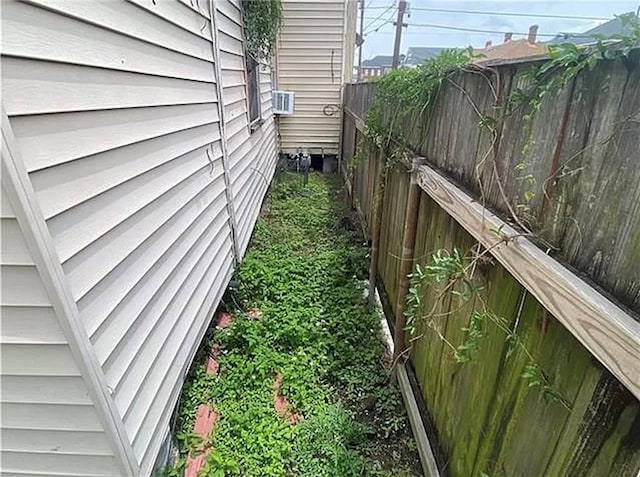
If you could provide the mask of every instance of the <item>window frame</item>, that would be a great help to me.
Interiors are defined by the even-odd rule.
[[[247,122],[250,132],[252,132],[259,128],[263,122],[260,98],[261,97],[260,84],[260,71],[261,63],[247,52],[245,47],[244,52],[244,66],[245,88],[245,98],[246,106]],[[251,103],[252,99],[252,90],[254,90],[257,112],[256,110],[257,116],[252,119]],[[252,87],[251,75],[253,71],[255,81],[255,85]],[[250,62],[254,62],[253,70],[250,69]]]

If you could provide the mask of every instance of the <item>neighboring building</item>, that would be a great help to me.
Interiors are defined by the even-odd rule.
[[[149,476],[165,436],[186,374],[235,267],[244,254],[278,158],[277,124],[272,113],[271,68],[245,58],[241,0],[191,1],[141,0],[98,2],[46,0],[26,3],[2,2],[2,239],[1,420],[2,475]],[[352,42],[348,17],[356,2],[285,2],[283,31],[278,56],[278,87],[296,91],[296,115],[280,118],[283,150],[323,146],[326,152],[337,154],[340,114],[326,115],[327,108],[341,105],[340,87],[351,71]]]
[[[362,62],[362,66],[361,81],[365,81],[379,77],[392,70],[393,55],[378,55],[370,59]],[[409,47],[406,54],[400,54],[400,66],[414,67],[425,62],[428,59],[438,56],[444,48],[430,47]]]
[[[365,60],[362,63],[360,78],[361,81],[366,81],[370,79],[379,77],[392,70],[392,64],[393,56],[389,55],[378,55],[371,59]]]
[[[351,81],[352,77],[355,43],[357,3],[351,0],[316,0],[312,1],[282,0],[283,15],[276,58],[276,81],[278,89],[295,92],[295,107],[293,115],[279,117],[279,129],[282,152],[296,154],[301,148],[312,154],[337,155],[339,150],[341,94],[343,83]]]
[[[402,64],[405,66],[414,67],[419,65],[430,59],[438,56],[446,48],[434,47],[409,47],[406,55]]]
[[[594,43],[600,37],[604,38],[611,37],[618,35],[624,35],[631,36],[633,32],[631,23],[625,23],[621,20],[625,17],[630,20],[637,19],[637,14],[633,12],[629,12],[619,16],[598,26],[586,31],[582,33],[561,33],[547,43],[552,44],[570,43],[579,44],[585,44]]]
[[[548,52],[548,47],[544,44],[536,42],[537,36],[538,25],[532,25],[529,29],[528,35],[526,39],[512,40],[512,33],[506,33],[502,44],[496,45],[492,45],[490,41],[486,44],[484,49],[478,49],[473,52],[481,56],[473,61],[474,63],[482,65],[488,65],[496,62],[512,60],[531,60],[545,57]]]

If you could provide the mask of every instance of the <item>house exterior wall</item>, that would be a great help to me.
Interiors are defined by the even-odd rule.
[[[295,91],[295,109],[293,115],[278,118],[282,152],[294,153],[301,147],[309,149],[311,153],[318,154],[322,151],[328,154],[337,154],[339,145],[341,96],[343,83],[350,81],[353,71],[357,3],[353,0],[317,0],[311,1],[283,0],[283,19],[280,31],[277,55],[277,89]]]
[[[3,190],[22,184],[30,191],[21,205],[28,218],[19,222],[11,217],[12,204],[3,205],[3,264],[2,393],[3,430],[17,437],[10,442],[3,437],[3,474],[54,473],[53,460],[64,475],[150,474],[189,365],[237,262],[245,251],[277,158],[275,123],[271,111],[271,73],[266,65],[261,66],[262,124],[251,132],[248,123],[240,6],[238,1],[207,2],[134,0],[117,2],[75,2],[51,0],[30,3],[4,2],[2,6],[2,63],[3,133],[15,138],[11,156],[3,151],[3,163],[17,165],[15,175],[3,181]],[[29,254],[40,254],[45,247],[59,286],[45,295],[38,284],[46,270],[29,263]],[[42,239],[25,250],[23,236],[35,234]]]
[[[91,475],[97,476],[116,475],[121,472],[95,405],[59,321],[51,299],[37,268],[12,206],[3,191],[0,235],[1,239],[0,274],[2,301],[2,332],[0,338],[0,375],[2,419],[2,459],[3,475],[18,475],[17,471],[66,475],[84,475],[90,465]]]

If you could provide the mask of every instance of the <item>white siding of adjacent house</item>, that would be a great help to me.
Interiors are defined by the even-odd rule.
[[[293,116],[280,116],[279,123],[283,152],[295,152],[301,147],[310,149],[311,153],[318,154],[322,151],[328,154],[337,154],[339,145],[341,92],[343,83],[350,80],[352,75],[355,31],[356,2],[351,0],[283,0],[283,19],[279,37],[277,57],[277,88],[295,92],[295,110]],[[331,111],[332,115],[325,115]]]
[[[64,290],[71,298],[93,360],[125,436],[123,444],[134,457],[141,475],[149,475],[190,363],[232,273],[235,261],[232,227],[236,221],[237,248],[244,254],[277,158],[275,126],[270,107],[271,89],[269,70],[261,74],[263,124],[251,133],[248,126],[241,19],[238,2],[217,1],[214,13],[207,1],[194,2],[141,0],[94,2],[50,0],[30,3],[2,2],[2,102],[46,231],[64,276]],[[8,263],[3,250],[3,306],[10,307],[7,317],[34,327],[19,326],[6,337],[3,312],[3,355],[22,365],[3,371],[3,397],[20,394],[18,405],[8,401],[3,418],[11,411],[16,428],[10,449],[3,435],[3,472],[43,474],[54,459],[81,469],[102,469],[103,475],[119,475],[116,459],[93,417],[91,398],[80,399],[82,379],[67,348],[64,333],[54,326],[58,318],[38,288],[39,273],[32,264],[12,264],[10,260],[29,260],[20,243],[20,231],[10,217],[2,222]],[[32,415],[52,420],[51,433],[32,437],[18,425],[30,427]],[[66,386],[54,403],[32,404],[33,414],[23,410],[29,400],[48,399],[38,387]],[[22,459],[20,452],[36,452],[69,446],[67,453]],[[55,429],[58,421],[67,419],[69,428]],[[225,118],[226,144],[222,139],[221,115]],[[41,362],[34,357],[44,354],[51,357]],[[212,28],[212,16],[217,19],[218,32]],[[5,338],[26,342],[5,344]]]

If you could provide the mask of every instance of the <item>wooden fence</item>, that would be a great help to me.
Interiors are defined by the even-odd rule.
[[[431,117],[415,116],[398,121],[414,155],[426,159],[426,163],[410,172],[403,162],[389,167],[384,153],[364,137],[365,115],[375,95],[375,84],[347,84],[343,104],[342,171],[354,204],[373,243],[378,288],[386,298],[388,315],[403,314],[403,257],[411,248],[410,264],[427,262],[434,250],[457,248],[466,252],[480,242],[491,253],[479,264],[478,275],[484,286],[480,296],[488,309],[507,320],[547,375],[550,384],[567,402],[548,401],[538,387],[521,377],[532,360],[521,349],[511,353],[505,335],[488,329],[470,363],[458,364],[447,342],[455,347],[465,341],[465,330],[478,300],[466,302],[451,292],[442,301],[433,286],[424,291],[422,299],[430,318],[421,321],[412,341],[399,344],[410,347],[409,369],[413,372],[436,445],[439,473],[455,476],[637,476],[640,466],[640,171],[640,69],[609,61],[579,75],[570,85],[544,101],[531,126],[531,144],[525,155],[524,111],[519,111],[496,123],[496,139],[479,125],[478,113],[493,111],[521,81],[522,73],[533,64],[508,64],[457,75],[442,89]],[[531,187],[534,197],[528,204],[538,246],[504,220]],[[407,220],[417,219],[415,239],[407,249]],[[408,200],[415,186],[420,187],[417,201]],[[382,208],[376,227],[376,203]],[[535,179],[522,183],[523,172]],[[352,161],[360,146],[359,162]]]

